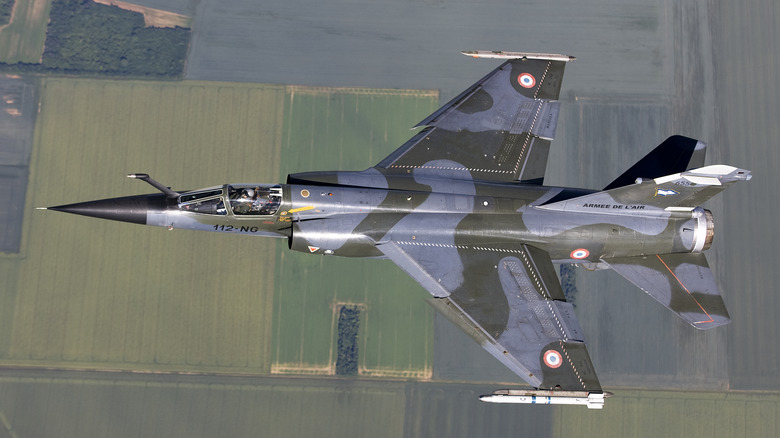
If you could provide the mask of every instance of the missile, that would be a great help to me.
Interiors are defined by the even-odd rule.
[[[482,402],[497,403],[532,404],[584,405],[591,409],[602,409],[606,398],[614,395],[609,392],[567,391],[559,390],[513,390],[504,389],[494,391],[492,394],[479,396]]]

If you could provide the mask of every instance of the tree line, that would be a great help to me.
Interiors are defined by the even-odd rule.
[[[358,370],[358,337],[360,309],[356,306],[343,306],[340,310],[338,322],[338,347],[336,367],[336,375],[356,375]]]
[[[14,5],[16,0],[0,0],[0,25],[4,25],[9,23]]]
[[[572,304],[573,307],[576,308],[576,300],[577,294],[575,265],[570,264],[560,264],[560,275],[562,290],[567,301]]]
[[[145,26],[142,14],[117,7],[95,3],[91,0],[54,0],[52,4],[42,60],[40,64],[27,63],[7,64],[0,65],[0,70],[20,72],[98,75],[161,78],[180,78],[183,74],[184,65],[191,30],[182,28],[158,28]]]

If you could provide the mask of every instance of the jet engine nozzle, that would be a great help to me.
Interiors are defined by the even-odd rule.
[[[700,207],[693,210],[693,216],[697,221],[697,225],[694,234],[694,244],[691,252],[701,252],[711,248],[714,235],[714,221],[711,211]]]

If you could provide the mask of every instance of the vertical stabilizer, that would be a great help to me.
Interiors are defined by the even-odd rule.
[[[639,178],[652,179],[667,175],[683,172],[690,169],[703,167],[705,158],[706,144],[698,140],[682,136],[676,135],[667,139],[633,166],[603,189],[608,190],[632,184]]]
[[[668,211],[690,211],[736,182],[750,180],[752,175],[750,171],[726,165],[712,165],[675,174],[658,177],[653,179],[639,178],[632,184],[557,202],[542,205],[540,208],[569,211],[583,211],[616,214],[658,214]]]

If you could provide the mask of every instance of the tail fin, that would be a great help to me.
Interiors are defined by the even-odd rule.
[[[599,212],[618,214],[625,212],[631,214],[642,212],[652,214],[667,211],[689,211],[700,205],[710,198],[716,195],[735,182],[751,179],[750,171],[725,165],[713,165],[653,179],[638,178],[635,184],[543,205],[541,208],[557,210]]]
[[[703,167],[706,149],[706,144],[691,138],[676,135],[667,139],[633,166],[603,189],[608,190],[632,184],[638,178],[656,178],[666,175],[684,172],[689,169]]]

